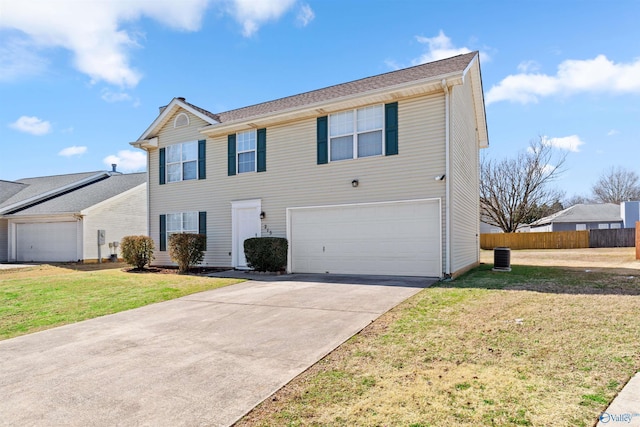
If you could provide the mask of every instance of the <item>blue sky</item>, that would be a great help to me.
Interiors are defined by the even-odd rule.
[[[568,196],[587,193],[600,174],[610,166],[620,166],[640,174],[640,1],[453,1],[399,0],[130,0],[126,1],[28,0],[0,0],[0,179],[11,180],[27,177],[110,169],[110,163],[119,163],[119,171],[144,171],[144,153],[130,146],[157,116],[158,108],[177,96],[215,113],[332,85],[470,51],[480,50],[490,145],[483,155],[497,158],[515,155],[541,136],[561,154],[567,153],[566,170],[556,184]]]

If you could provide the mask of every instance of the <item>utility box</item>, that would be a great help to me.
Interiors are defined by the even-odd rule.
[[[98,238],[98,245],[104,245],[106,241],[106,231],[104,230],[98,230],[97,234]]]

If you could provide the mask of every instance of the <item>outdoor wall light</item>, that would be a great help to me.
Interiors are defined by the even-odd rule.
[[[359,185],[359,181],[358,179],[354,179],[351,183],[354,188],[358,187]]]
[[[266,215],[264,211],[262,211],[259,216],[261,218],[259,219],[263,219],[267,216]]]
[[[445,179],[446,175],[442,174],[444,175],[439,175],[434,178],[437,181],[441,181]]]

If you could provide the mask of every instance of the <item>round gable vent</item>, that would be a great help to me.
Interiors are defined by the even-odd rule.
[[[186,126],[190,125],[189,124],[189,118],[187,114],[185,113],[181,113],[176,116],[176,117],[174,121],[174,128]]]

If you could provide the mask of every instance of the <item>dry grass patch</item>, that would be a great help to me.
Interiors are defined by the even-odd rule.
[[[257,425],[420,426],[467,425],[591,426],[613,397],[640,367],[640,278],[629,274],[587,273],[583,271],[514,266],[513,273],[494,273],[488,265],[475,270],[458,280],[425,290],[385,315],[259,406],[240,422],[239,426]]]

